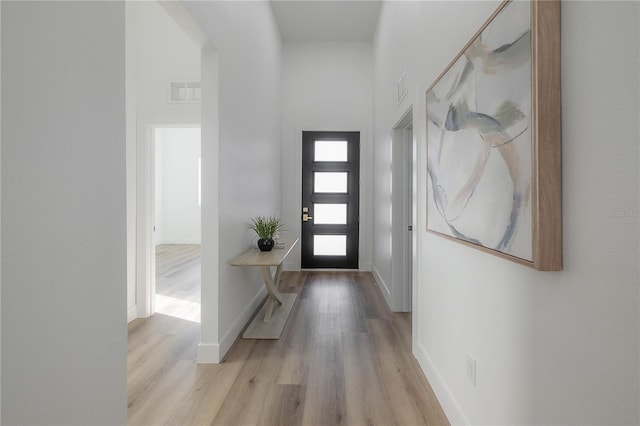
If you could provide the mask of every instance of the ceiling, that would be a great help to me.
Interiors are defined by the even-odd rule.
[[[279,28],[283,41],[318,41],[322,42],[339,41],[369,41],[373,40],[382,1],[352,0],[272,0],[271,3],[276,22]]]

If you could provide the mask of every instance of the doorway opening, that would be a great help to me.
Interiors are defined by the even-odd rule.
[[[155,278],[154,304],[156,312],[194,322],[200,322],[201,283],[201,134],[200,127],[155,127],[153,130],[154,200],[152,257],[155,261],[155,269],[152,273]]]
[[[333,268],[358,269],[359,253],[359,178],[360,132],[337,132],[303,131],[302,136],[302,185],[301,268]]]
[[[415,206],[414,199],[415,177],[414,168],[415,154],[415,146],[413,134],[413,108],[410,108],[393,128],[392,143],[392,263],[392,283],[390,307],[392,311],[401,312],[410,312],[412,308],[412,295],[414,244],[414,226]]]

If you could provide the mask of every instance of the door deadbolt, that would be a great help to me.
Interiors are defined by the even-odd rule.
[[[306,222],[314,218],[310,216],[309,217],[308,213],[304,213],[302,217],[303,222]]]

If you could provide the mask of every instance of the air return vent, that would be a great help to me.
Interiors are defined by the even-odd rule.
[[[168,103],[200,103],[201,95],[201,82],[170,82],[168,90]]]

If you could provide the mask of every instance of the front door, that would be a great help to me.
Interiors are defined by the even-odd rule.
[[[314,132],[304,131],[302,135],[302,199],[301,268],[337,268],[358,269],[359,225],[359,146],[360,136],[359,132]]]

